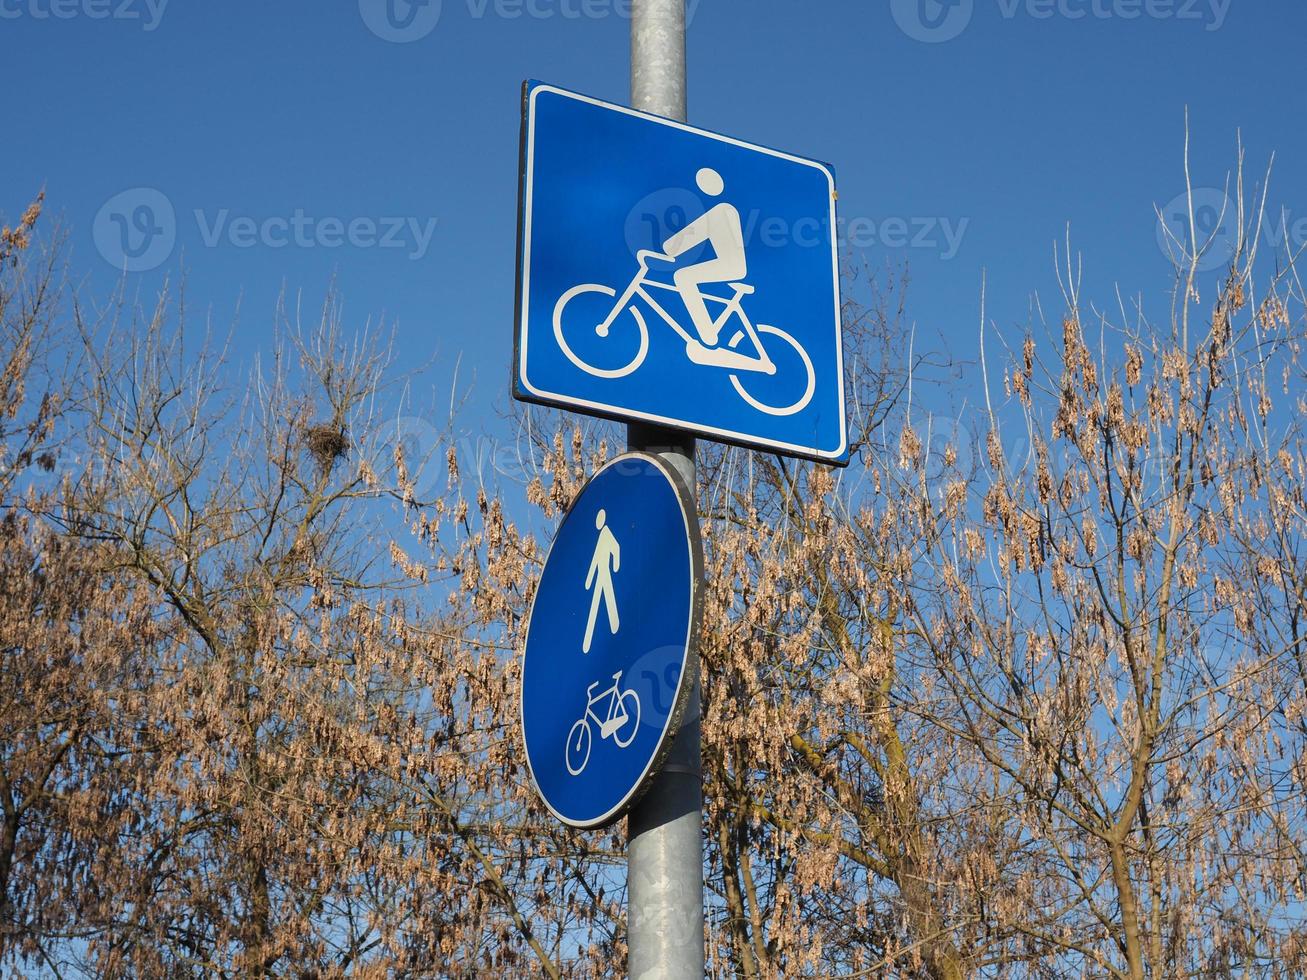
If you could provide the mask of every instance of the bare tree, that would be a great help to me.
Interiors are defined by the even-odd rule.
[[[908,331],[899,281],[847,308],[856,458],[844,471],[734,449],[704,448],[700,464],[707,575],[702,638],[709,964],[714,975],[832,977],[1295,976],[1307,971],[1300,907],[1307,876],[1303,796],[1307,700],[1303,298],[1293,254],[1259,275],[1260,213],[1236,176],[1238,248],[1224,277],[1206,277],[1198,228],[1175,246],[1181,262],[1168,315],[1092,307],[1064,256],[1062,313],[1007,345],[983,316],[975,415],[924,411],[920,391],[934,362],[900,341]],[[413,448],[395,441],[386,345],[350,338],[331,299],[309,323],[283,308],[274,349],[253,371],[238,371],[211,340],[193,341],[181,302],[167,293],[144,314],[121,301],[96,318],[60,288],[55,264],[23,264],[36,212],[3,237],[0,307],[3,322],[0,645],[4,658],[0,963],[66,976],[609,976],[624,963],[624,833],[566,831],[535,800],[519,743],[517,657],[547,538],[590,474],[616,452],[616,427],[521,411],[511,479],[481,479],[450,432]],[[39,343],[67,308],[70,344]]]

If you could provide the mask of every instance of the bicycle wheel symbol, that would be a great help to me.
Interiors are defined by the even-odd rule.
[[[566,743],[565,756],[567,768],[571,775],[576,776],[580,774],[587,765],[592,745],[592,733],[588,719],[582,719],[575,723],[570,732]]]
[[[620,700],[620,710],[626,718],[626,722],[612,734],[613,741],[621,748],[627,748],[634,739],[639,726],[640,714],[640,703],[637,694],[632,690],[628,689],[622,693]],[[621,733],[626,730],[625,738]]]
[[[625,377],[638,369],[648,353],[649,341],[648,329],[642,314],[633,303],[621,311],[608,330],[602,330],[617,295],[615,289],[599,284],[581,284],[566,292],[556,304],[553,316],[554,334],[560,348],[572,364],[592,376],[610,379]],[[570,303],[572,308],[565,328],[563,313]],[[576,348],[581,348],[588,357],[578,354]]]
[[[777,364],[776,375],[770,375],[753,372],[729,374],[729,378],[738,395],[753,408],[768,415],[787,416],[802,411],[812,399],[816,385],[815,370],[808,353],[790,334],[776,327],[758,323],[756,329],[759,335],[774,337],[782,343],[769,347],[769,353]],[[737,331],[727,346],[733,351],[745,336],[744,331]]]

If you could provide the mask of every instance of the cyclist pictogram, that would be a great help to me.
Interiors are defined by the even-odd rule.
[[[743,298],[756,294],[755,286],[743,281],[748,267],[738,210],[723,201],[667,239],[661,252],[645,249],[637,253],[638,270],[621,293],[605,284],[587,283],[572,287],[557,301],[553,316],[554,335],[561,350],[576,367],[596,378],[617,379],[636,373],[649,352],[649,329],[641,304],[659,315],[684,343],[685,356],[694,364],[725,370],[737,394],[757,411],[773,416],[788,416],[802,411],[812,399],[817,382],[811,356],[793,336],[779,327],[753,322],[743,308]],[[725,182],[716,169],[702,168],[695,177],[700,190],[710,198],[724,194]],[[693,329],[687,329],[658,297],[658,291],[677,294]],[[581,354],[590,335],[612,339],[604,346],[613,352],[602,361],[591,354]],[[678,259],[705,242],[711,246],[713,258],[678,267]],[[730,297],[704,292],[702,286],[722,282],[733,292]],[[654,278],[653,264],[665,264],[671,271],[671,283]],[[751,391],[750,380],[779,377],[781,384],[771,383]],[[715,313],[709,309],[709,302],[721,308]]]

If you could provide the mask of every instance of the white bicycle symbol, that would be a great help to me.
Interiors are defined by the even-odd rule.
[[[719,331],[734,315],[740,324],[724,347],[706,347],[672,317],[651,293],[650,288],[680,293],[675,285],[650,280],[649,260],[675,262],[672,257],[648,249],[638,252],[639,270],[617,300],[609,306],[606,299],[618,296],[616,290],[601,284],[581,284],[565,292],[556,305],[553,316],[554,333],[561,350],[574,365],[592,376],[611,379],[629,376],[641,366],[649,350],[649,332],[643,312],[634,301],[637,296],[652,308],[684,340],[686,354],[694,363],[728,369],[730,381],[741,398],[758,411],[775,416],[793,415],[806,407],[815,392],[815,373],[809,353],[790,335],[777,327],[752,323],[742,307],[742,298],[755,292],[754,287],[740,282],[729,284],[734,293],[730,299],[704,293],[704,299],[725,306],[715,322]],[[629,335],[632,328],[639,334],[634,355],[612,368],[591,364],[576,353],[566,336],[570,333],[577,342],[583,337],[579,331],[591,331],[602,338],[608,338],[616,325],[622,335]],[[586,295],[605,298],[604,306],[578,314],[573,300]],[[779,367],[762,343],[763,336],[772,337],[786,348]],[[778,398],[774,382],[758,387],[758,379],[779,375],[783,392]],[[605,345],[618,350],[632,346],[629,342]],[[565,321],[564,313],[571,304],[574,313]],[[602,313],[605,307],[608,314],[600,319],[588,314]],[[748,343],[743,350],[736,349],[747,337]],[[625,309],[631,317],[620,317]]]
[[[571,729],[565,749],[566,764],[570,775],[577,776],[584,770],[588,762],[592,745],[591,719],[599,726],[601,738],[610,738],[621,748],[629,747],[638,730],[640,714],[640,702],[637,694],[632,690],[618,691],[622,672],[613,675],[613,685],[597,696],[593,692],[600,682],[589,685],[587,692],[588,701],[585,714]],[[606,717],[602,720],[592,709],[606,697],[608,701]],[[624,737],[620,734],[629,721],[629,730]]]

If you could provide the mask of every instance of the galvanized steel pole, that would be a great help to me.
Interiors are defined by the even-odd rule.
[[[690,666],[696,679],[683,722],[665,764],[644,797],[630,812],[628,827],[628,976],[634,980],[699,980],[704,974],[700,699],[697,660]],[[686,79],[686,0],[633,0],[631,31],[631,99],[634,108],[682,121],[687,120]],[[694,439],[676,431],[643,424],[628,425],[628,448],[657,454],[675,469],[693,493],[696,487]]]
[[[684,0],[633,0],[631,32],[631,95],[634,108],[682,121],[687,119],[686,44],[686,13]]]

